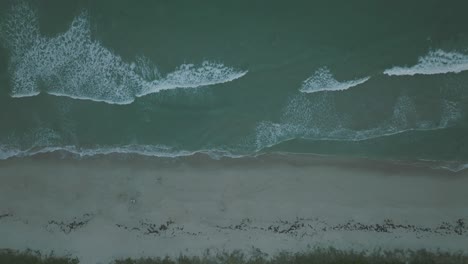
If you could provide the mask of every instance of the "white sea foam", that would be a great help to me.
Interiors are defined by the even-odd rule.
[[[462,118],[461,104],[446,100],[441,100],[440,111],[440,116],[428,120],[421,118],[418,114],[417,109],[412,99],[407,96],[400,96],[395,103],[392,114],[388,119],[376,123],[368,128],[360,129],[352,128],[351,118],[345,114],[339,114],[334,107],[334,103],[331,97],[324,96],[315,101],[310,101],[309,99],[299,95],[290,99],[287,105],[284,109],[280,122],[263,121],[257,124],[255,142],[257,151],[292,139],[299,138],[318,140],[345,141],[359,141],[398,134],[410,131],[424,131],[442,129],[456,125],[458,121]]]
[[[447,163],[447,164],[435,167],[435,168],[444,169],[454,172],[460,172],[465,170],[468,169],[468,163]]]
[[[75,158],[86,158],[103,155],[124,155],[122,156],[135,155],[148,157],[167,158],[175,158],[192,156],[199,153],[207,155],[211,158],[217,160],[224,157],[235,158],[239,158],[247,156],[247,154],[236,154],[227,150],[219,149],[204,149],[195,151],[181,150],[162,145],[133,145],[111,146],[79,147],[72,145],[63,146],[55,145],[38,147],[34,147],[23,149],[5,145],[0,145],[0,160],[4,160],[12,158],[21,158],[34,156],[42,154],[55,153],[59,152],[70,155]]]
[[[163,90],[178,88],[192,88],[229,82],[238,79],[245,75],[248,71],[239,71],[224,66],[224,64],[205,61],[198,67],[193,64],[184,64],[178,67],[175,71],[170,73],[164,78],[145,84],[140,92],[136,94],[138,97],[153,93],[156,93]]]
[[[133,102],[136,96],[142,96],[168,89],[183,88],[192,88],[228,82],[239,78],[245,75],[248,71],[241,71],[225,66],[221,63],[205,61],[200,65],[184,64],[165,76],[156,73],[151,69],[155,69],[148,60],[138,58],[136,62],[130,63],[125,62],[122,58],[103,46],[99,41],[92,39],[88,15],[84,12],[73,20],[69,29],[65,32],[54,37],[41,36],[36,13],[26,3],[20,3],[12,8],[2,25],[2,38],[11,52],[10,66],[12,87],[11,96],[16,97],[34,96],[43,91],[52,95],[65,96],[76,99],[84,99],[113,104],[128,104]]]
[[[235,158],[243,156],[231,152],[227,149],[219,148],[214,148],[195,150],[186,150],[164,145],[129,144],[125,145],[107,145],[79,146],[64,143],[70,141],[67,135],[62,136],[57,132],[52,129],[46,128],[38,128],[30,131],[20,136],[16,135],[12,135],[0,141],[0,160],[3,160],[15,157],[18,158],[31,156],[48,153],[62,153],[77,158],[84,158],[102,155],[110,155],[114,154],[123,155],[136,155],[150,157],[172,158],[190,156],[198,153],[202,153],[207,155],[214,159],[218,159],[222,157],[230,157]]]
[[[390,69],[385,70],[384,74],[391,76],[398,76],[407,75],[411,76],[419,74],[424,75],[442,74],[449,73],[459,73],[468,70],[468,55],[463,54],[458,52],[448,52],[438,49],[440,50],[430,51],[425,57],[420,57],[417,64],[413,66],[409,67],[394,67]]]
[[[440,120],[439,126],[444,127],[450,127],[455,125],[457,121],[461,119],[463,116],[463,112],[462,112],[460,104],[452,101],[446,100],[442,100],[442,116]]]
[[[283,110],[282,116],[278,123],[267,121],[262,121],[257,125],[255,135],[255,143],[257,151],[280,143],[294,138],[298,138],[306,136],[317,138],[323,137],[324,130],[331,131],[331,127],[337,128],[341,128],[342,124],[346,122],[346,117],[341,117],[336,114],[337,112],[330,96],[326,94],[321,94],[309,100],[305,95],[300,94],[289,99]]]
[[[367,77],[364,78],[341,82],[336,80],[333,75],[328,68],[324,67],[319,69],[310,77],[304,81],[300,90],[302,92],[307,93],[311,93],[323,91],[339,91],[346,90],[353,87],[357,86],[366,82],[371,78]]]
[[[81,148],[69,145],[71,146],[49,146],[28,148],[26,149],[15,148],[4,146],[0,146],[0,160],[15,157],[26,157],[40,154],[58,152],[60,151],[68,153],[81,158],[100,155],[121,154],[135,154],[143,156],[156,157],[176,157],[189,156],[194,154],[197,152],[181,151],[177,151],[167,147],[163,146],[139,145],[127,145],[115,147],[111,147],[107,146],[90,148]]]

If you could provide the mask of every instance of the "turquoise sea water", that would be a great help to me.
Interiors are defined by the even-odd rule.
[[[465,164],[468,160],[468,21],[466,1],[378,1],[372,0],[334,1],[85,1],[14,1],[0,0],[1,36],[0,67],[0,159],[61,150],[77,156],[117,153],[130,153],[154,156],[177,156],[206,151],[214,156],[238,156],[269,152],[294,152],[409,160],[427,159]]]

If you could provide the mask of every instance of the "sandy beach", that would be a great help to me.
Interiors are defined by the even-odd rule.
[[[389,249],[418,249],[454,251],[465,251],[468,243],[468,172],[455,173],[414,166],[364,160],[340,160],[332,158],[292,155],[273,155],[250,158],[213,160],[202,155],[175,159],[103,157],[84,160],[62,159],[50,156],[0,161],[0,247],[21,250],[28,248],[45,252],[54,251],[58,255],[72,254],[85,263],[107,263],[112,259],[124,257],[193,255],[201,254],[206,250],[218,251],[239,249],[247,252],[256,248],[268,254],[275,254],[281,251],[300,252],[316,246],[358,250]]]

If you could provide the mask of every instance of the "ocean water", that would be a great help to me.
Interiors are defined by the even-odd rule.
[[[113,154],[176,157],[202,152],[217,158],[224,156],[236,157],[273,152],[306,153],[399,160],[433,160],[449,163],[452,170],[463,169],[468,162],[468,21],[466,1],[381,1],[369,0],[347,1],[330,0],[312,1],[123,1],[56,0],[26,1],[0,0],[0,159],[54,152],[68,153],[77,158]]]

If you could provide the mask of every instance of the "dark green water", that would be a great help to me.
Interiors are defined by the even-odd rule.
[[[377,1],[373,0],[341,1],[76,1],[50,0],[25,2],[1,0],[0,101],[0,159],[58,150],[71,152],[79,156],[118,152],[162,156],[176,156],[201,151],[219,155],[245,155],[268,151],[295,152],[402,159],[424,159],[452,161],[463,164],[468,160],[467,114],[468,92],[468,1]]]

